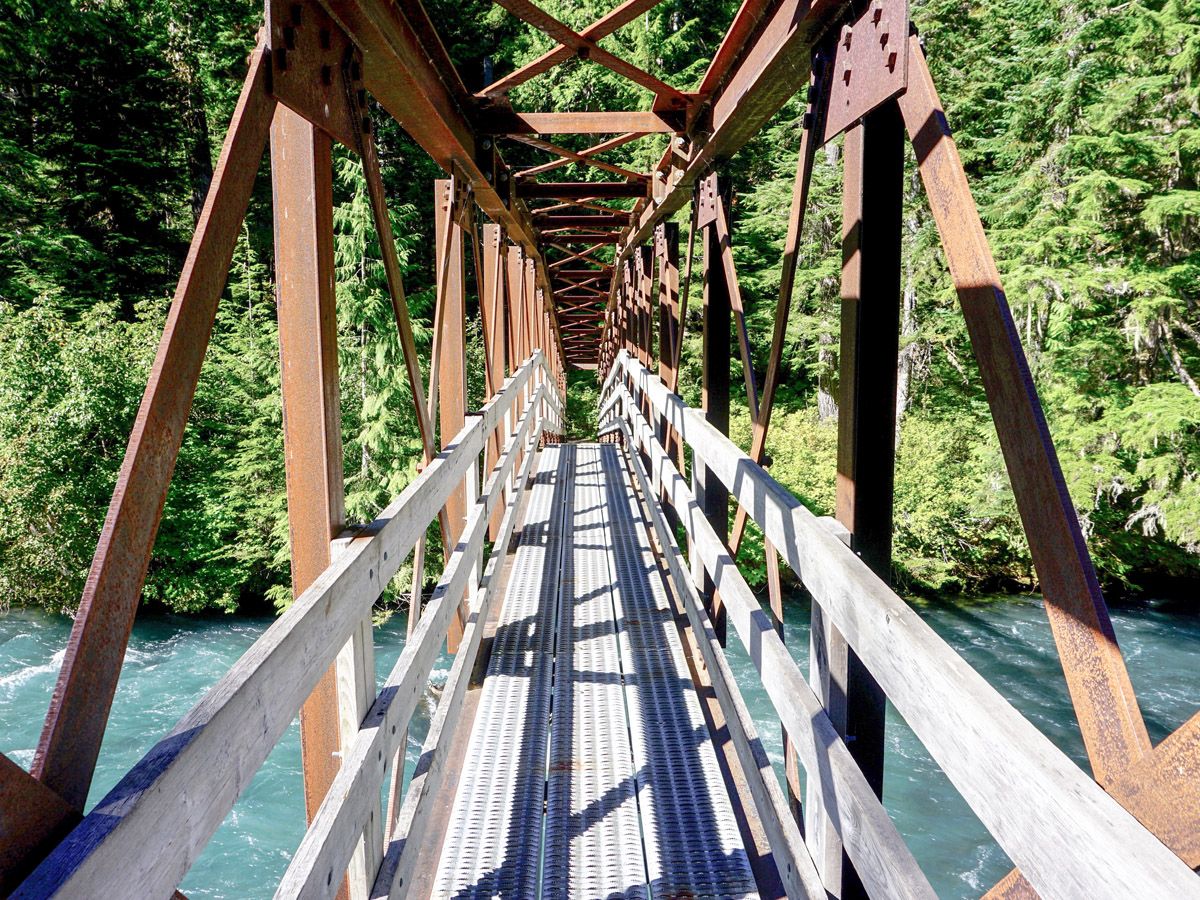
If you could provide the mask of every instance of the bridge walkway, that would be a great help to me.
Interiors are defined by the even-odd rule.
[[[755,883],[671,611],[666,589],[620,449],[612,444],[549,445],[541,451],[512,568],[436,876],[434,896],[577,897],[754,897]]]

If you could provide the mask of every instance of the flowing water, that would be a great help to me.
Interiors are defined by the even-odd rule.
[[[143,616],[135,626],[89,802],[93,805],[194,703],[271,623],[269,619]],[[917,607],[934,629],[1058,746],[1080,763],[1087,765],[1044,613],[1038,598],[1007,597]],[[916,857],[942,897],[977,897],[1010,869],[1010,863],[895,711],[889,709],[885,802]],[[269,898],[304,830],[298,730],[293,723],[181,885],[188,897]],[[1200,708],[1200,619],[1151,607],[1113,611],[1114,622],[1153,742],[1160,740]],[[28,768],[69,632],[70,620],[30,611],[14,611],[0,617],[0,751]],[[730,661],[772,759],[781,766],[782,748],[778,725],[750,663],[731,634]],[[380,679],[393,666],[403,644],[404,624],[398,617],[376,631],[376,663]],[[808,605],[796,598],[786,608],[787,641],[806,673]],[[408,752],[410,772],[437,699],[431,691],[415,714]],[[444,681],[450,662],[443,656],[434,672],[434,682]]]

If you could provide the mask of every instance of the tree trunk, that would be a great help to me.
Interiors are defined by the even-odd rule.
[[[838,370],[837,343],[833,334],[822,332],[818,339],[818,415],[820,421],[836,421],[838,413],[836,375]]]
[[[898,365],[895,429],[895,450],[899,450],[902,424],[903,419],[909,404],[911,382],[918,345],[914,338],[917,332],[916,305],[916,283],[910,262],[906,265],[905,282],[902,298],[900,346]]]

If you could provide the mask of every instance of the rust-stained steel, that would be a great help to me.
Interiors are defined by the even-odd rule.
[[[849,533],[851,547],[884,581],[890,581],[893,516],[896,393],[901,281],[901,234],[903,197],[904,133],[894,102],[872,112],[847,133],[843,147],[844,173],[842,255],[840,375],[836,501],[836,517]],[[878,683],[834,627],[825,630],[829,677],[823,693],[835,726],[846,737],[850,751],[875,793],[882,797],[886,698]],[[825,883],[843,897],[866,897],[866,891],[848,856],[842,853],[840,862],[826,858]],[[844,695],[829,704],[830,691]],[[814,616],[814,628],[820,628],[819,614]]]
[[[690,101],[685,95],[667,83],[599,46],[596,42],[584,37],[528,0],[494,0],[512,14],[542,31],[578,56],[589,59],[605,67],[653,93],[659,101],[672,108],[681,109],[686,107]],[[634,129],[609,129],[614,130],[638,130]]]
[[[358,92],[363,85],[361,63],[348,36],[315,0],[268,0],[265,10],[268,44],[272,65],[270,90],[278,101],[304,117],[333,139],[350,149],[361,153],[358,136],[362,123]],[[356,99],[348,103],[346,79],[349,83],[349,95]]]
[[[824,104],[820,102],[824,64],[819,61],[814,64],[814,75],[810,82],[809,97],[798,156],[781,267],[780,294],[776,309],[770,353],[762,390],[759,414],[753,423],[749,455],[757,464],[763,462],[775,395],[780,379],[784,344],[793,293],[798,253],[816,151],[820,142],[817,137]],[[746,511],[739,506],[730,538],[731,549],[736,553],[743,535],[747,517]]]
[[[621,247],[622,259],[650,235],[655,225],[683,206],[690,198],[693,186],[717,162],[737,152],[807,81],[810,73],[810,56],[817,42],[850,5],[846,0],[785,0],[776,4],[756,28],[753,42],[745,46],[733,67],[712,96],[703,130],[694,127],[687,137],[688,154],[682,159],[672,152],[665,156],[659,174],[664,192],[642,208]]]
[[[554,237],[555,242],[567,244],[575,243],[608,244],[614,244],[618,242],[620,237],[617,233],[605,234],[597,232],[598,233],[556,234]]]
[[[727,78],[738,57],[751,42],[772,5],[772,0],[744,0],[737,12],[717,51],[707,69],[698,90],[699,95],[706,100],[712,96]]]
[[[507,253],[502,231],[498,225],[485,224],[483,228],[483,263],[480,270],[480,308],[485,346],[486,390],[488,396],[494,396],[504,381],[508,370],[507,347],[507,324],[504,294],[506,259]],[[485,473],[490,473],[499,459],[502,443],[499,427],[492,433],[485,456]],[[490,539],[494,540],[498,532],[503,504],[499,502],[489,524]]]
[[[948,124],[916,38],[910,38],[908,89],[898,100],[965,318],[1045,602],[1048,615],[1095,778],[1105,786],[1150,750],[1148,736],[1061,470],[1001,284]]]
[[[331,563],[330,543],[344,529],[345,521],[333,245],[332,145],[330,137],[290,108],[278,107],[271,131],[272,182],[274,199],[276,279],[284,427],[285,462],[293,597],[302,594]],[[331,665],[301,709],[301,745],[306,815],[311,822],[340,766],[340,741],[336,669]]]
[[[462,207],[457,196],[458,187],[453,179],[438,179],[435,183],[435,231],[439,238],[435,250],[438,279],[435,317],[438,321],[435,338],[439,360],[436,389],[431,386],[430,396],[437,401],[441,445],[443,450],[464,425],[467,405],[466,361],[466,310],[464,258],[464,230],[461,225]],[[457,544],[465,524],[467,501],[466,481],[451,493],[446,504],[450,549]],[[449,652],[456,652],[466,618],[460,606],[459,615],[452,618],[447,638]]]
[[[531,182],[526,180],[516,184],[516,194],[520,198],[583,199],[645,197],[647,193],[646,184],[639,182]]]
[[[558,64],[575,56],[577,52],[575,48],[561,45],[510,74],[485,87],[480,93],[481,97],[493,98],[504,94],[520,84],[549,70]],[[579,33],[580,38],[593,43],[614,32],[635,19],[643,13],[659,4],[662,0],[628,0]]]
[[[558,155],[559,159],[521,170],[517,175],[521,178],[529,178],[577,162],[627,177],[642,179],[648,179],[647,174],[630,172],[620,167],[608,164],[593,157],[624,145],[645,136],[642,132],[630,132],[607,140],[577,152],[526,136],[512,136],[511,139],[520,141]]]
[[[540,280],[548,291],[548,278],[526,207],[510,195],[511,174],[496,149],[492,137],[481,135],[468,113],[476,103],[463,86],[423,7],[413,0],[398,4],[385,0],[319,0],[362,53],[365,88],[446,173],[457,173],[469,184],[475,202],[490,219],[504,228],[507,237],[537,261]]]
[[[702,355],[702,407],[705,418],[722,433],[728,434],[730,415],[730,342],[732,311],[729,288],[721,261],[721,245],[716,229],[711,223],[701,231],[704,242],[703,269],[704,274]],[[719,538],[724,541],[728,536],[729,494],[723,483],[700,462],[694,460],[692,470],[693,489],[698,505]],[[724,648],[727,638],[727,616],[711,577],[705,571],[702,595],[706,601],[717,638]]]
[[[183,269],[135,422],[71,633],[33,765],[33,775],[77,811],[84,807],[172,474],[222,290],[266,142],[275,102],[267,90],[269,64],[262,44],[251,56],[251,63]]]
[[[751,421],[756,422],[759,417],[759,398],[754,373],[753,354],[750,344],[739,280],[733,258],[731,228],[729,212],[719,191],[714,190],[715,214],[710,226],[715,230],[715,246],[719,247],[721,268],[730,299],[735,331],[743,366],[743,380]],[[716,182],[715,173],[709,180]]]
[[[568,163],[576,162],[632,180],[646,180],[648,176],[594,158],[594,155],[586,155],[582,152],[576,152],[542,140],[524,135],[510,135],[510,139],[562,157],[559,161],[532,167],[516,172],[516,178],[525,179]]]
[[[874,0],[857,18],[842,25],[837,40],[828,88],[829,93],[823,123],[823,142],[829,141],[867,114],[904,91],[907,81],[909,20],[907,0]]]
[[[7,896],[81,819],[81,813],[7,757],[0,753],[0,896]]]
[[[480,133],[485,134],[510,136],[528,134],[611,134],[636,131],[646,133],[681,133],[685,126],[684,113],[667,110],[649,111],[521,112],[498,108],[481,112],[478,118]]]
[[[601,214],[577,215],[536,215],[534,221],[539,228],[568,227],[593,227],[597,228],[623,226],[629,223],[629,213],[615,212],[607,215]]]
[[[1141,759],[1134,763],[1108,786],[1108,791],[1145,826],[1193,869],[1200,867],[1200,745],[1200,713],[1198,713]]]

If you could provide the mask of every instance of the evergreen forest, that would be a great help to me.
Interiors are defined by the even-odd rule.
[[[1200,5],[1190,0],[915,0],[912,11],[990,238],[1072,495],[1109,600],[1200,596]],[[77,605],[172,293],[258,29],[263,6],[249,0],[0,0],[0,603],[69,611]],[[182,612],[280,609],[290,598],[269,176],[265,165],[237,248],[145,586],[145,604]],[[906,177],[894,576],[902,591],[930,595],[1036,590],[1036,581],[969,342],[912,159]],[[334,152],[336,256],[347,510],[350,521],[368,521],[415,475],[421,451],[360,163],[353,154]],[[839,143],[818,152],[769,451],[773,474],[820,515],[832,512],[836,442],[841,214]],[[761,381],[769,346],[803,110],[799,95],[721,171],[733,186],[733,242]],[[376,131],[419,349],[428,361],[434,292],[433,180],[443,174],[394,122],[376,110]],[[736,8],[734,0],[667,0],[603,43],[683,90],[696,87]],[[485,0],[424,0],[469,89],[549,50],[549,40]],[[514,90],[517,108],[637,108],[649,95],[597,65],[578,58]],[[571,377],[572,437],[594,434],[595,373]],[[690,304],[681,391],[688,403],[699,401],[699,302]],[[616,0],[543,0],[540,5],[578,30],[609,10]],[[606,159],[641,171],[654,166],[664,145],[649,138],[614,150]],[[509,143],[501,148],[510,165],[533,165],[549,157],[529,147]],[[742,544],[746,572],[764,578],[761,539]],[[749,419],[735,409],[733,440],[749,446]],[[482,365],[471,365],[473,405],[482,397]],[[689,209],[677,214],[686,241]]]

